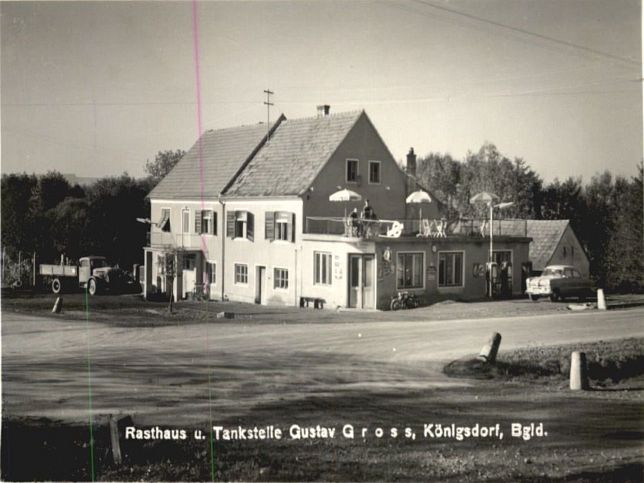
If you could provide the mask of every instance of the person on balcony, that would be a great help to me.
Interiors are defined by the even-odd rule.
[[[355,207],[349,215],[348,223],[349,227],[349,232],[350,236],[354,237],[358,236],[359,229],[360,225],[359,216],[357,209]]]
[[[369,238],[374,230],[375,224],[372,220],[378,220],[375,212],[369,203],[369,199],[366,199],[361,215],[363,222],[362,232],[365,237]]]

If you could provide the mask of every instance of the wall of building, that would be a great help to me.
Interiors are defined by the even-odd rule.
[[[156,225],[151,225],[151,246],[159,248],[163,246],[170,248],[181,248],[189,250],[200,250],[203,254],[203,260],[210,262],[214,262],[216,266],[215,283],[209,285],[210,299],[221,299],[221,283],[223,272],[222,255],[222,246],[225,227],[222,204],[215,200],[202,201],[152,200],[151,202],[151,213],[150,218],[153,223],[158,223],[162,216],[162,209],[166,208],[170,209],[170,233],[164,232]],[[216,215],[216,231],[213,235],[196,233],[195,220],[195,214],[197,210],[212,210]],[[182,226],[182,213],[185,209],[189,211],[189,233],[183,233]],[[204,279],[202,262],[198,268],[199,278]]]
[[[555,250],[553,255],[548,265],[562,264],[565,265],[571,265],[575,267],[581,272],[583,276],[589,276],[589,261],[584,250],[570,226],[568,226]]]
[[[302,226],[302,202],[300,198],[280,199],[263,198],[255,200],[225,200],[225,212],[247,211],[253,214],[254,222],[254,240],[226,237],[226,227],[222,225],[222,232],[225,237],[224,254],[225,265],[224,276],[224,294],[231,300],[255,303],[257,294],[257,267],[265,267],[265,292],[264,303],[272,305],[296,305],[299,301],[299,293],[297,288],[299,248],[301,242]],[[267,240],[265,230],[266,212],[282,211],[296,214],[294,226],[295,241]],[[288,289],[274,287],[274,268],[288,269],[289,278]],[[235,264],[243,264],[248,266],[248,280],[246,284],[235,283]]]
[[[349,213],[355,206],[360,212],[365,199],[369,199],[379,219],[400,219],[406,216],[405,206],[406,189],[404,177],[387,148],[366,116],[361,116],[329,161],[315,179],[310,190],[304,197],[304,216],[331,217],[343,217],[346,209]],[[343,187],[361,194],[363,201],[350,203],[330,202],[329,196]],[[361,178],[359,183],[346,182],[346,159],[358,159],[358,172]],[[380,161],[381,180],[379,184],[369,184],[369,160]]]
[[[354,240],[349,241],[340,237],[317,235],[304,235],[304,240],[301,247],[301,261],[300,292],[302,296],[320,298],[324,299],[326,308],[348,307],[348,266],[350,254],[375,254],[375,243],[371,241]],[[314,257],[316,252],[323,253],[330,253],[332,257],[331,284],[315,284]]]
[[[475,273],[474,268],[475,264],[484,264],[488,261],[489,246],[486,239],[461,238],[433,239],[396,239],[389,241],[378,240],[376,247],[378,291],[377,307],[381,309],[387,309],[392,296],[400,290],[408,291],[417,295],[426,303],[445,298],[466,299],[477,299],[485,296],[486,286],[485,273]],[[397,283],[398,253],[422,253],[424,258],[424,287],[416,289],[398,288]],[[495,242],[494,251],[510,250],[512,262],[512,295],[521,295],[521,264],[528,261],[529,241],[510,241],[506,239]],[[439,257],[441,252],[463,252],[462,277],[462,285],[454,287],[439,287]],[[385,251],[389,251],[389,261],[386,261]]]

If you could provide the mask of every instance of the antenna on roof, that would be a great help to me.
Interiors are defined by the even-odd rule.
[[[270,139],[270,107],[274,105],[270,100],[270,96],[274,94],[274,92],[269,89],[267,89],[263,91],[266,95],[266,101],[264,101],[264,103],[267,107],[267,143]]]

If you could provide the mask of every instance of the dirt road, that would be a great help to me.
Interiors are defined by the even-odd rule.
[[[202,423],[213,413],[232,418],[246,414],[255,406],[276,401],[296,401],[306,396],[321,396],[359,390],[371,391],[416,390],[431,387],[464,386],[471,383],[447,378],[440,372],[443,362],[477,352],[493,330],[503,334],[502,350],[529,345],[544,345],[644,335],[644,308],[620,311],[549,314],[540,316],[451,321],[289,325],[234,322],[143,328],[127,328],[95,323],[29,317],[5,312],[2,321],[3,406],[5,416],[44,416],[61,420],[87,421],[90,384],[93,415],[116,413],[135,415],[147,423],[167,424]]]

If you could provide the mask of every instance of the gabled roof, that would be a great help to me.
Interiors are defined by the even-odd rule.
[[[553,256],[558,245],[563,236],[566,229],[569,225],[569,220],[527,220],[527,236],[533,239],[529,247],[529,258],[533,264],[533,269],[539,271],[544,269]]]
[[[362,111],[355,111],[324,116],[283,121],[270,139],[225,190],[224,195],[233,197],[242,196],[287,196],[298,195],[306,190],[361,116],[366,114]]]
[[[217,198],[231,180],[253,156],[265,141],[267,133],[267,124],[262,124],[206,131],[170,172],[149,194],[149,198],[164,199],[201,199],[202,195],[208,198]],[[272,125],[272,131],[285,119],[283,115]],[[202,166],[200,161],[200,142]]]

